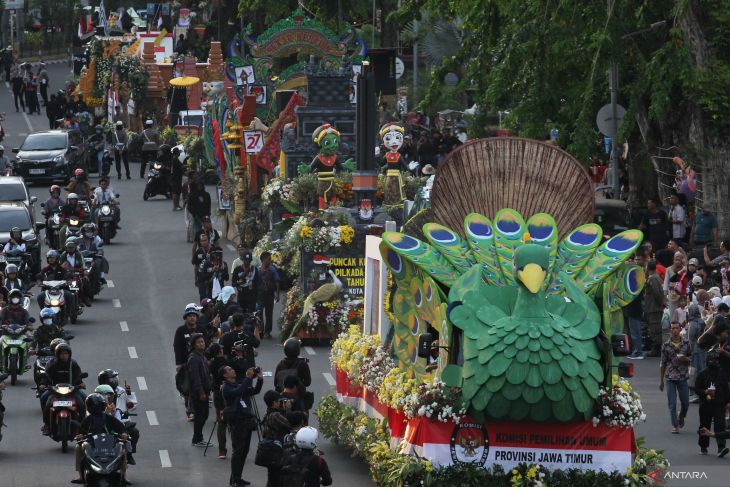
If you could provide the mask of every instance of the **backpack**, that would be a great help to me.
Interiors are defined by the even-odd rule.
[[[283,455],[284,451],[282,442],[277,439],[269,438],[263,438],[259,441],[255,457],[255,464],[264,467],[275,467],[279,465],[283,459]]]
[[[296,449],[283,452],[279,481],[279,487],[304,487],[307,475],[309,471],[308,465],[315,454],[310,450],[300,450]]]
[[[176,388],[181,395],[186,396],[189,394],[189,390],[190,388],[187,371],[187,367],[185,364],[177,373],[175,377]]]

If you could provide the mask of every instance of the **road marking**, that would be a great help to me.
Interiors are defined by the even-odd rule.
[[[10,85],[8,81],[5,81],[5,84],[6,88],[10,90]]]
[[[148,390],[147,384],[145,378],[143,377],[137,377],[138,387],[138,388],[140,391],[144,391]]]
[[[159,450],[159,454],[162,468],[171,468],[172,466],[168,450]]]
[[[233,252],[236,252],[237,249],[231,244],[229,243],[226,245],[229,250]]]
[[[112,298],[112,303],[113,307],[117,308],[121,308],[121,303],[119,299],[115,298],[113,300]]]
[[[305,350],[307,354],[312,355],[316,355],[316,351],[311,347],[309,346],[305,346],[304,349]]]
[[[150,411],[146,411],[147,418],[150,425],[151,426],[158,426],[159,424],[155,411],[149,410]]]
[[[120,327],[122,332],[129,332],[129,330],[128,323],[125,321],[120,321]]]
[[[28,133],[22,132],[21,132],[16,135],[23,137],[24,137],[28,135]]]
[[[128,347],[128,352],[131,359],[137,359],[138,357],[137,352],[135,347]]]
[[[106,285],[109,288],[114,288],[115,286],[114,282],[112,280],[108,279],[107,278]]]
[[[332,375],[330,373],[324,372],[323,375],[325,379],[331,387],[336,385],[336,382]]]
[[[34,130],[28,117],[26,112],[24,110],[23,112],[23,116],[25,120],[30,132],[33,132]]]

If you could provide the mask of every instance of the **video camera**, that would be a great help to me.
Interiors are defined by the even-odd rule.
[[[256,353],[253,346],[246,340],[245,333],[239,333],[237,338],[241,338],[234,342],[232,350],[235,361],[243,361],[243,370],[247,370],[250,368],[258,368],[255,361]]]

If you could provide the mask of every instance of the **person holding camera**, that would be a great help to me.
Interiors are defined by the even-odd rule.
[[[207,360],[204,354],[206,349],[206,344],[204,334],[196,333],[190,337],[191,352],[186,365],[189,383],[189,396],[194,413],[194,431],[192,441],[192,446],[206,447],[211,445],[203,439],[203,428],[209,414],[208,398],[212,387],[211,378]]]
[[[311,374],[307,359],[299,356],[301,349],[301,342],[297,337],[293,337],[286,340],[284,344],[284,349],[285,357],[277,364],[274,375],[275,381],[275,385],[277,392],[282,392],[284,388],[284,381],[287,376],[294,375],[300,380],[300,394],[299,398],[307,411],[313,406],[314,398],[313,394],[305,389],[311,385]]]
[[[269,390],[264,395],[264,401],[267,407],[266,413],[262,421],[262,436],[263,440],[259,443],[256,460],[257,465],[263,465],[259,460],[268,460],[266,466],[268,474],[267,479],[267,487],[279,487],[279,481],[280,466],[284,451],[284,439],[292,430],[292,425],[287,418],[287,411],[281,401],[282,397],[279,393],[274,390]]]
[[[242,345],[248,345],[252,348],[258,348],[260,344],[259,333],[258,328],[254,327],[245,328],[245,316],[241,313],[234,313],[230,318],[231,331],[222,336],[219,342],[223,348],[225,356],[232,362],[235,358],[233,352],[235,342],[243,341]]]
[[[237,290],[238,304],[244,312],[254,312],[256,308],[256,304],[259,291],[259,275],[257,267],[253,263],[253,255],[242,243],[239,247],[239,253],[240,257],[235,260],[231,272],[231,285]]]
[[[225,356],[221,345],[217,343],[212,343],[209,347],[207,353],[209,363],[209,367],[213,380],[213,403],[216,413],[216,417],[218,421],[217,438],[219,448],[218,459],[225,459],[227,455],[226,443],[227,425],[223,420],[222,413],[225,405],[223,399],[221,388],[223,382],[222,373],[223,367],[228,366],[228,361]]]
[[[301,390],[301,383],[299,379],[296,375],[287,375],[283,382],[283,389],[281,393],[282,397],[281,401],[285,408],[292,412],[298,411],[307,414],[307,411],[300,397],[301,395],[300,388]]]
[[[251,484],[241,477],[245,462],[250,447],[251,433],[257,430],[259,423],[252,406],[253,396],[260,392],[263,384],[263,377],[260,368],[249,368],[240,384],[236,380],[236,372],[232,367],[226,366],[221,369],[223,382],[221,388],[225,406],[223,412],[224,421],[231,427],[231,433],[232,447],[230,485],[234,487],[244,486]],[[253,377],[256,377],[256,385],[253,386]]]
[[[190,350],[189,346],[191,337],[197,333],[204,334],[205,330],[198,324],[198,319],[200,315],[197,305],[194,303],[189,303],[185,308],[183,315],[184,323],[176,329],[173,343],[176,371],[176,386],[181,395],[185,398],[186,414],[189,421],[193,421],[193,411],[190,399],[189,389],[187,387],[188,381],[186,364],[189,356]]]

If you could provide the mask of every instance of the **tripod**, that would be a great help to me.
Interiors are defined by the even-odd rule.
[[[259,441],[261,441],[262,429],[262,422],[260,417],[259,410],[255,396],[251,396],[251,407],[254,412],[257,422],[257,427],[256,431],[257,435]],[[216,419],[214,423],[205,448],[204,451],[203,456],[206,456],[207,451],[211,443],[210,442],[214,433],[216,429],[219,425],[219,419],[216,414]]]

